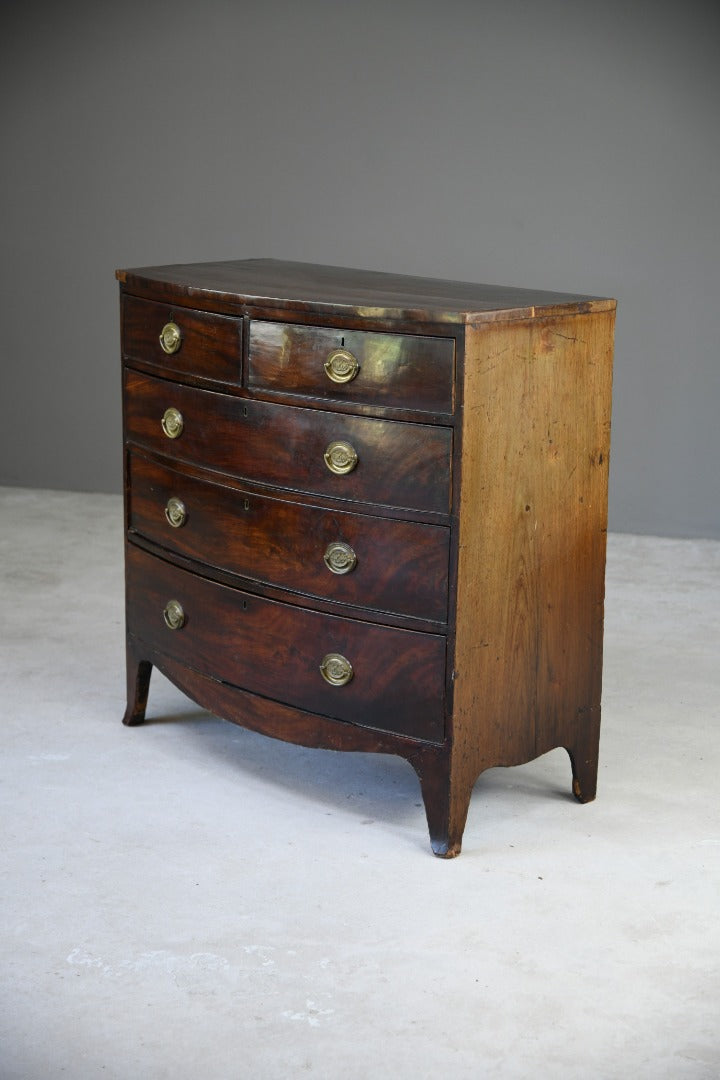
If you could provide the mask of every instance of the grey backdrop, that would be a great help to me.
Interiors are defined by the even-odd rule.
[[[0,483],[119,492],[121,479],[118,327],[115,266],[265,256],[616,296],[619,300],[609,524],[616,530],[687,536],[720,536],[719,192],[720,6],[717,2],[501,2],[274,2],[9,2],[0,15],[2,270]]]

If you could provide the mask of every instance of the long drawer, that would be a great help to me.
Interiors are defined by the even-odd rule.
[[[452,428],[384,420],[300,408],[222,394],[175,383],[125,369],[125,417],[127,441],[169,457],[261,483],[347,500],[446,514],[450,513]]]
[[[324,614],[262,598],[188,573],[129,544],[127,548],[128,632],[157,651],[223,682],[338,720],[436,741],[443,737],[446,640],[443,636],[380,626]]]
[[[446,621],[450,528],[336,511],[279,499],[202,480],[135,453],[129,456],[129,528],[171,551],[252,579],[339,602],[442,622]]]

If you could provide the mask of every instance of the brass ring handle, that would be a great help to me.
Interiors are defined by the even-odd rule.
[[[359,369],[359,362],[352,353],[345,349],[336,349],[328,355],[324,363],[324,369],[329,379],[335,383],[342,384],[350,382],[357,376]]]
[[[335,541],[330,543],[327,547],[323,557],[326,566],[333,574],[342,575],[349,573],[354,570],[357,564],[357,556],[351,546],[344,542],[339,541]]]
[[[159,336],[159,340],[161,347],[166,354],[171,355],[177,352],[180,348],[182,341],[182,333],[178,325],[171,321],[164,325]]]
[[[174,528],[179,528],[183,526],[187,519],[187,513],[185,505],[178,497],[171,497],[168,501],[165,508],[165,517],[170,526]]]
[[[351,664],[345,657],[338,653],[330,653],[325,655],[320,665],[320,671],[324,679],[329,685],[338,687],[343,686],[350,682],[353,677],[354,672]]]
[[[161,420],[161,424],[164,434],[171,439],[175,439],[179,437],[183,431],[184,423],[182,415],[176,408],[170,406],[165,412]]]
[[[177,630],[183,627],[186,620],[184,611],[179,601],[172,599],[167,602],[163,612],[163,618],[168,628],[172,630]]]
[[[336,475],[344,475],[353,471],[358,463],[358,455],[352,445],[344,441],[335,441],[328,445],[324,453],[324,460],[328,469]]]

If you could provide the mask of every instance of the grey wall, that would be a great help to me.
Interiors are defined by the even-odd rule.
[[[0,26],[2,277],[0,483],[117,492],[121,476],[117,300],[114,267],[268,255],[462,279],[611,295],[619,297],[611,485],[611,528],[674,535],[720,536],[719,191],[720,7],[717,3],[561,2],[392,2],[265,2],[26,3],[4,3]]]

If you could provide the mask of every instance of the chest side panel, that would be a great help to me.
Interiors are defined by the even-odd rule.
[[[462,474],[460,500],[455,671],[455,734],[459,749],[479,771],[491,765],[523,763],[553,747],[574,744],[586,719],[600,705],[614,311],[493,326],[468,330],[465,363]]]

